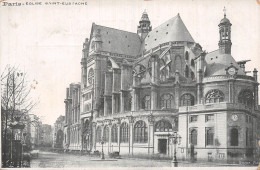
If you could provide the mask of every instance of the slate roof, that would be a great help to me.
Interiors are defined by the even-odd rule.
[[[218,49],[209,53],[205,56],[206,66],[206,71],[205,76],[208,77],[206,76],[222,75],[226,75],[226,71],[225,69],[231,65],[232,62],[234,67],[235,66],[238,70],[238,75],[245,75],[245,74],[239,66],[233,57],[229,54],[220,54]]]
[[[93,23],[92,30],[93,31],[96,29],[100,29],[101,39],[103,43],[102,44],[102,51],[103,51],[120,54],[128,55],[132,56],[136,56],[139,54],[140,54],[141,43],[141,39],[139,38],[138,34],[121,30],[107,27],[94,24]]]
[[[179,14],[178,15],[167,21],[149,32],[145,39],[144,49],[149,50],[159,45],[160,44],[172,41],[179,41],[194,42],[194,40],[184,24]]]

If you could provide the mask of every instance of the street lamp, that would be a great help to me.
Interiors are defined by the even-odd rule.
[[[12,131],[15,131],[15,137],[14,142],[11,143],[15,143],[15,153],[11,155],[15,155],[15,159],[13,161],[13,156],[11,160],[11,161],[16,168],[18,162],[19,166],[20,167],[21,167],[22,155],[22,145],[21,141],[22,137],[22,132],[25,126],[21,121],[20,123],[20,117],[18,116],[13,118],[16,120],[10,124],[10,129],[11,127]],[[12,151],[13,153],[13,148]]]
[[[172,133],[174,134],[170,134],[169,138],[171,139],[171,142],[174,146],[174,154],[172,162],[172,166],[174,167],[178,167],[178,163],[176,153],[177,153],[176,150],[176,145],[181,143],[181,137],[178,133],[177,135],[177,132]]]
[[[102,139],[100,143],[101,143],[102,148],[101,155],[101,159],[104,160],[105,158],[103,148],[104,143],[105,145],[105,141]]]

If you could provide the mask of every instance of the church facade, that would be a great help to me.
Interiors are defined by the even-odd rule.
[[[83,45],[81,64],[81,111],[80,115],[82,127],[82,143],[84,150],[94,151],[101,150],[101,142],[104,143],[104,150],[105,154],[117,151],[121,154],[138,155],[157,155],[172,157],[174,153],[174,146],[170,139],[173,133],[177,132],[181,139],[177,147],[177,158],[182,159],[190,159],[192,152],[195,158],[211,161],[229,161],[257,157],[257,143],[259,136],[259,116],[257,70],[253,70],[253,76],[249,76],[245,70],[246,61],[235,61],[231,54],[231,23],[225,15],[219,24],[219,49],[208,53],[202,50],[201,46],[195,42],[182,20],[179,14],[156,28],[152,29],[151,23],[146,12],[144,12],[137,28],[137,33],[133,33],[103,26],[93,23],[89,39],[87,38]]]
[[[79,150],[83,149],[82,148],[82,137],[81,126],[80,113],[81,87],[80,83],[71,83],[67,89],[66,90],[66,97],[64,101],[65,105],[65,116],[64,129],[64,133],[63,148],[70,151]]]

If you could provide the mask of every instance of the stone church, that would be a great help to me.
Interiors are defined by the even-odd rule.
[[[99,25],[93,23],[91,30],[90,37],[86,39],[83,45],[81,64],[81,85],[80,116],[82,127],[82,143],[84,150],[94,151],[101,150],[101,140],[103,143],[105,156],[112,152],[118,152],[122,155],[156,155],[168,157],[172,157],[174,152],[174,146],[170,139],[173,133],[177,132],[181,139],[176,147],[178,159],[190,159],[192,146],[195,159],[201,159],[211,161],[221,161],[226,162],[241,159],[257,158],[257,142],[259,138],[259,116],[257,70],[253,69],[253,76],[249,76],[244,66],[248,60],[240,61],[235,61],[231,54],[232,45],[231,36],[231,23],[225,13],[218,26],[220,31],[212,34],[219,34],[218,50],[206,53],[199,44],[195,42],[182,20],[179,14],[153,29],[147,13],[143,12],[137,28],[137,33],[129,32]],[[240,28],[236,25],[236,29]]]

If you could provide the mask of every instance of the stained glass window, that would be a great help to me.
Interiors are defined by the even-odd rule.
[[[170,94],[163,94],[161,97],[161,108],[170,109],[168,108],[173,108],[174,104],[173,96]]]
[[[238,102],[243,104],[249,107],[252,107],[254,99],[253,101],[253,94],[251,90],[242,90],[239,94],[238,98]]]
[[[146,143],[148,139],[148,136],[147,129],[146,125],[144,121],[140,121],[136,122],[136,123],[134,127],[134,142],[139,143]]]
[[[224,95],[222,91],[215,89],[214,90],[210,90],[206,95],[206,103],[216,103],[223,102],[224,100]]]
[[[124,124],[123,122],[121,126],[120,129],[121,127],[120,132],[120,141],[123,143],[127,143],[129,140],[129,130],[128,125],[125,121]]]
[[[92,85],[94,76],[94,72],[93,68],[90,68],[88,75],[88,81],[90,85],[91,83]]]
[[[109,140],[109,127],[107,126],[106,125],[104,129],[103,138],[104,142],[108,142]]]
[[[171,132],[172,130],[172,126],[170,122],[165,120],[161,120],[157,122],[155,126],[155,131],[158,132]]]
[[[102,134],[101,136],[102,131],[100,126],[98,126],[96,132],[96,142],[101,142],[101,140]]]
[[[181,96],[180,106],[193,106],[194,104],[194,96],[188,93],[184,94]]]
[[[151,97],[148,95],[147,95],[143,98],[142,103],[142,109],[149,110],[150,110],[151,106]]]
[[[117,126],[115,123],[112,127],[111,132],[112,130],[111,134],[112,140],[111,138],[112,142],[117,142],[118,140],[117,130],[118,132],[117,127]]]

